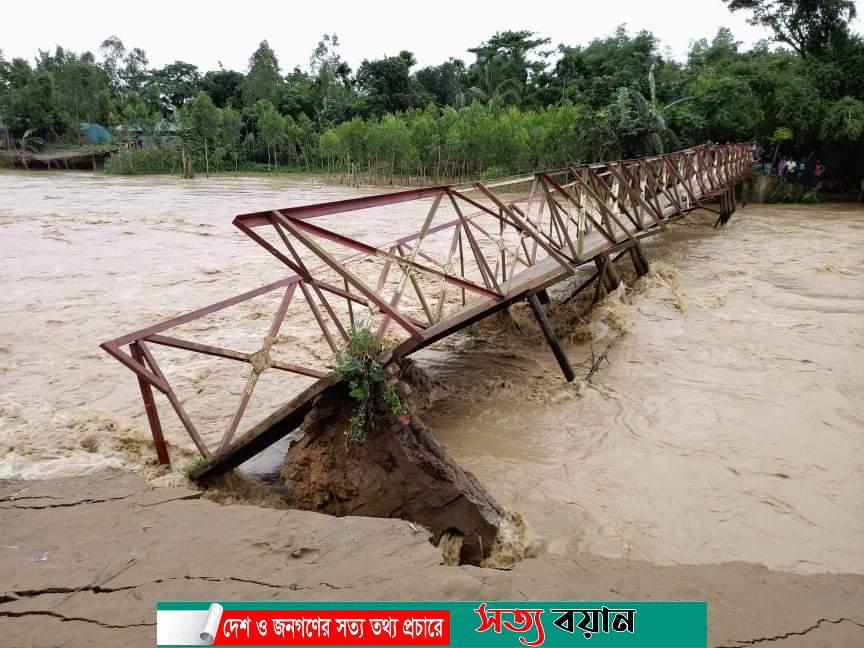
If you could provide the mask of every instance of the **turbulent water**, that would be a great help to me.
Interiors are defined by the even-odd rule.
[[[796,572],[839,571],[864,573],[864,340],[864,211],[853,206],[751,207],[739,210],[726,230],[713,231],[711,214],[696,214],[646,245],[653,272],[587,313],[584,300],[554,308],[552,315],[582,378],[600,353],[609,352],[590,382],[564,383],[528,312],[522,307],[420,354],[419,363],[437,383],[432,407],[422,417],[459,463],[476,474],[503,504],[522,514],[553,553],[625,556],[667,564],[746,560]],[[0,476],[43,477],[153,461],[134,376],[97,347],[111,337],[285,276],[284,270],[229,223],[236,213],[348,197],[358,191],[291,179],[239,178],[186,181],[159,178],[123,179],[71,173],[0,173]],[[218,439],[243,390],[246,366],[177,351],[159,358],[208,440]],[[189,326],[187,332],[242,349],[265,334],[275,302],[264,298]],[[253,401],[252,421],[305,382],[267,371]],[[344,226],[347,234],[385,236],[400,234],[397,206]],[[318,354],[320,339],[309,320],[288,320],[279,337]],[[170,441],[189,446],[166,406],[163,417]]]

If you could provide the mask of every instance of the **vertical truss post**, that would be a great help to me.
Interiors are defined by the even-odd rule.
[[[567,356],[559,340],[544,308],[536,294],[532,294],[528,296],[528,301],[546,339],[567,381],[571,382],[575,379],[575,374]]]
[[[631,257],[637,276],[640,277],[648,273],[650,269],[648,261],[640,242],[638,240],[634,245],[630,247],[628,251]]]
[[[714,229],[724,226],[730,219],[736,209],[735,204],[735,197],[734,186],[725,188],[720,194],[720,213],[717,220],[714,225]]]
[[[198,433],[194,425],[171,387],[169,382],[159,366],[155,358],[143,340],[139,340],[135,344],[152,371],[165,383],[166,388],[163,392],[174,409],[178,417],[201,454],[205,458],[211,455],[205,443]]]
[[[163,434],[162,428],[154,398],[151,385],[147,382],[139,375],[138,381],[149,425],[151,430],[158,459],[160,464],[169,466],[171,464]],[[137,342],[131,345],[131,351],[134,359],[140,364],[144,365],[144,355]]]
[[[617,289],[620,282],[617,272],[611,260],[608,255],[599,255],[594,259],[599,275],[598,280],[602,281],[606,289],[610,293]]]
[[[551,299],[547,289],[542,289],[536,293],[538,297],[540,303],[544,306],[550,303]]]

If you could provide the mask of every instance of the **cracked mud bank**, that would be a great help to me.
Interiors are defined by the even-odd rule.
[[[0,484],[0,575],[0,646],[150,646],[155,641],[154,604],[155,599],[245,599],[249,600],[476,599],[709,599],[709,646],[739,647],[764,644],[775,646],[864,646],[864,575],[804,575],[776,572],[748,563],[661,567],[642,562],[606,559],[589,555],[574,558],[544,554],[505,570],[445,566],[424,530],[404,521],[355,517],[336,518],[314,513],[207,501],[198,492],[181,489],[156,489],[126,472],[42,482],[8,481]]]

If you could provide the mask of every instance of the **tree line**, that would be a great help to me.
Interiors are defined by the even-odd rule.
[[[500,31],[468,51],[473,61],[452,58],[442,64],[418,68],[412,52],[362,62],[355,71],[340,57],[338,37],[325,34],[311,54],[308,64],[285,73],[267,40],[251,55],[246,72],[222,69],[201,72],[195,65],[179,61],[154,69],[142,48],[127,49],[117,37],[106,38],[96,53],[76,53],[58,46],[54,52],[40,51],[34,62],[0,57],[0,122],[16,146],[77,143],[82,123],[98,122],[130,142],[144,133],[153,145],[115,157],[114,171],[133,173],[179,169],[180,159],[202,171],[285,166],[350,174],[359,172],[386,177],[416,177],[423,181],[514,173],[584,161],[627,158],[707,141],[759,141],[770,150],[797,158],[820,157],[836,184],[855,184],[864,173],[864,39],[849,28],[856,11],[852,0],[724,0],[732,11],[747,11],[751,22],[768,28],[773,37],[745,51],[727,28],[720,29],[713,39],[693,41],[684,62],[673,59],[650,31],[629,32],[623,27],[586,45],[551,45],[550,40],[529,31]]]

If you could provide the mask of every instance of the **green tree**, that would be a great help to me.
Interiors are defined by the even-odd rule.
[[[183,107],[195,97],[200,87],[200,75],[197,66],[180,61],[167,65],[153,73],[153,80],[157,83],[163,114],[170,116]]]
[[[337,35],[324,34],[310,57],[310,75],[313,80],[315,100],[315,118],[321,128],[342,121],[350,115],[350,109],[355,99],[351,82],[351,70],[347,63],[342,60],[338,50],[339,40]]]
[[[268,168],[270,168],[271,160],[278,166],[278,161],[277,152],[279,148],[286,140],[286,125],[284,119],[270,102],[262,100],[257,103],[258,109],[258,118],[257,125],[258,137],[264,144],[267,150]]]
[[[825,116],[822,124],[821,135],[825,140],[835,143],[845,143],[846,145],[859,146],[864,142],[864,102],[850,97],[845,97],[830,106]]]
[[[379,122],[373,122],[369,130],[370,152],[379,170],[388,170],[391,180],[398,169],[402,168],[404,164],[412,162],[416,153],[411,141],[411,135],[405,122],[399,115],[387,114]]]
[[[296,118],[303,114],[313,118],[316,114],[316,92],[314,80],[305,72],[296,67],[293,71],[285,77],[285,82],[279,85],[275,94],[274,103],[281,114]]]
[[[124,92],[135,92],[141,94],[145,86],[150,81],[150,74],[148,68],[149,62],[146,53],[143,49],[136,47],[127,53],[124,59],[124,65],[119,74],[124,86]]]
[[[657,51],[657,39],[652,33],[642,30],[632,37],[622,24],[611,36],[595,39],[585,47],[559,46],[560,58],[556,64],[554,77],[546,80],[545,95],[548,101],[568,99],[577,103],[586,103],[597,110],[609,105],[621,87],[637,89],[643,96],[648,96],[650,92],[648,81],[650,71],[655,68],[657,75],[662,78],[667,64]],[[662,86],[658,89],[660,101],[670,101],[677,96],[669,97]],[[679,90],[675,89],[674,95],[680,96]]]
[[[244,104],[250,106],[261,100],[273,100],[275,91],[282,81],[277,57],[267,41],[263,40],[249,59],[249,70],[242,84],[242,95]]]
[[[415,80],[426,94],[439,106],[457,106],[467,87],[467,73],[464,62],[459,59],[450,58],[448,61],[437,66],[426,67],[417,71],[414,76]]]
[[[664,121],[642,94],[635,88],[620,88],[614,101],[607,106],[600,114],[608,136],[604,150],[599,151],[599,158],[628,158],[660,153],[664,151],[663,138],[667,135]]]
[[[235,71],[221,69],[217,71],[210,71],[205,74],[201,84],[203,89],[211,98],[214,104],[220,108],[224,108],[230,104],[239,106],[242,100],[242,94],[241,89],[244,79],[244,75]]]
[[[743,10],[752,12],[750,24],[765,26],[773,32],[774,40],[788,45],[803,57],[822,54],[831,46],[840,46],[849,35],[848,24],[857,14],[854,0],[722,0],[727,3],[731,11]]]
[[[113,35],[103,41],[100,45],[99,51],[102,57],[102,67],[109,78],[114,88],[119,88],[121,84],[121,64],[126,54],[126,50],[122,40]]]
[[[861,151],[864,150],[864,102],[852,97],[845,97],[830,105],[823,120],[821,133],[824,141],[830,145],[822,151],[829,154],[821,157],[822,161],[827,162],[829,168],[834,168],[834,174],[849,188],[859,189],[864,181],[864,165],[862,161]]]
[[[235,172],[238,168],[238,148],[240,144],[242,136],[242,121],[240,115],[228,105],[222,111],[221,120],[220,141],[227,149],[231,151],[235,166]]]
[[[125,131],[130,132],[140,129],[151,133],[155,125],[156,117],[151,111],[147,103],[136,92],[130,92],[123,101],[120,107],[120,116],[119,120]]]
[[[523,90],[519,95],[510,95],[516,103],[525,96],[531,95],[531,86],[536,78],[547,68],[545,60],[551,52],[539,49],[550,43],[550,39],[538,36],[533,32],[525,30],[497,32],[487,41],[467,51],[476,55],[476,61],[469,70],[473,87],[483,88],[487,93],[487,98],[492,88],[487,84],[484,89],[485,78],[490,74],[490,62],[495,69],[495,74],[499,81],[510,80]]]
[[[493,57],[474,67],[473,75],[477,83],[468,89],[468,94],[484,103],[491,103],[502,104],[508,100],[517,105],[521,102],[524,86],[516,77],[505,77],[506,66],[501,58]]]
[[[14,137],[19,138],[26,132],[44,139],[55,138],[64,131],[64,123],[59,111],[56,99],[53,74],[49,72],[35,72],[25,59],[15,58],[0,69],[4,91],[0,99],[0,114]]]
[[[714,68],[726,66],[736,61],[739,56],[740,41],[735,40],[734,36],[729,28],[721,27],[710,43],[704,38],[693,42],[688,53],[688,65],[691,69],[702,68]]]
[[[776,162],[780,149],[783,143],[791,141],[794,139],[794,132],[787,127],[777,127],[768,139],[769,142],[775,145],[775,148],[773,156],[772,163]]]
[[[221,111],[216,107],[208,94],[202,90],[198,92],[190,107],[191,124],[194,132],[203,143],[204,147],[206,175],[209,179],[209,145],[218,138],[221,121]]]
[[[422,88],[411,79],[410,68],[416,63],[413,54],[403,50],[398,56],[374,60],[364,60],[358,69],[356,77],[357,90],[360,98],[359,113],[365,116],[374,116],[379,117],[387,113],[400,112],[427,103],[432,97],[423,93]]]
[[[813,83],[806,77],[787,73],[778,79],[772,97],[766,97],[766,103],[772,104],[770,118],[766,120],[766,131],[772,124],[786,126],[794,133],[799,143],[808,147],[816,144],[819,137],[819,130],[825,110],[825,103]]]
[[[720,142],[735,141],[748,141],[756,136],[764,115],[759,100],[746,82],[738,78],[705,73],[698,76],[691,86],[691,93],[695,98],[694,102],[704,119],[704,128],[700,134],[702,138]]]
[[[54,84],[54,97],[58,113],[64,121],[66,133],[75,135],[76,141],[79,127],[82,122],[106,122],[110,111],[111,91],[107,75],[97,66],[91,54],[85,53],[80,56],[70,51],[58,47],[54,56],[44,56],[36,68],[51,73]]]
[[[327,162],[328,168],[332,167],[336,159],[342,155],[343,151],[343,143],[339,134],[336,129],[329,129],[322,134],[320,140],[320,151],[322,156]]]

